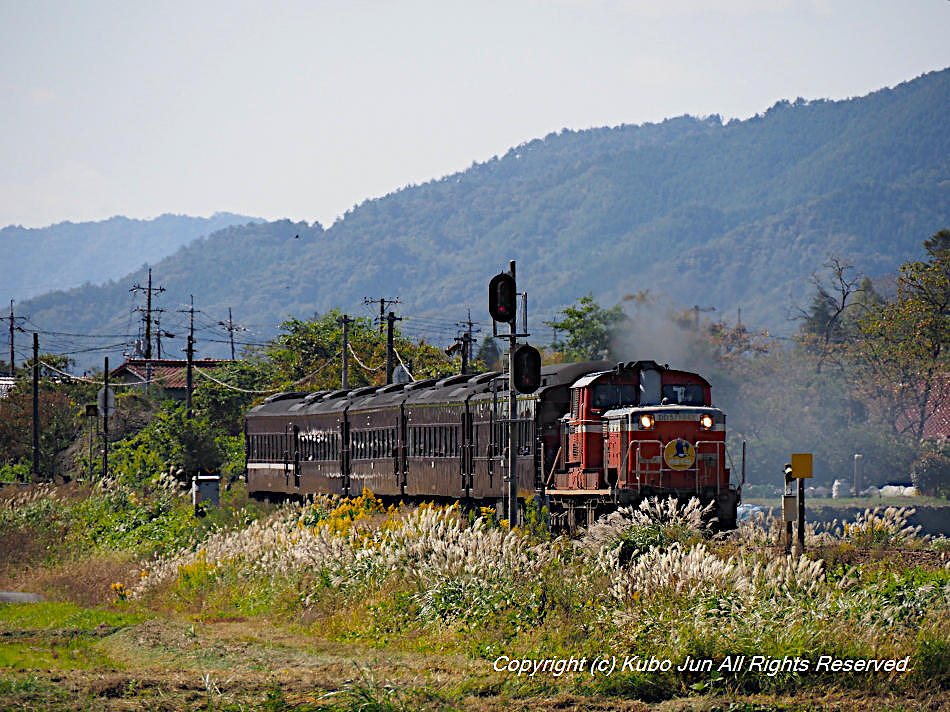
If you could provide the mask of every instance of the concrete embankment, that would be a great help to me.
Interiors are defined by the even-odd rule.
[[[906,505],[916,510],[915,514],[909,517],[909,525],[922,527],[922,534],[950,536],[950,506],[936,506],[930,505],[920,506]],[[858,507],[840,508],[825,506],[806,506],[806,518],[810,521],[823,522],[827,523],[836,519],[840,521],[853,521],[859,513],[867,509]],[[869,507],[875,506],[869,502]]]
[[[41,595],[33,593],[5,591],[0,591],[0,603],[22,603],[39,602],[44,600]]]
[[[921,534],[934,536],[939,535],[950,536],[950,505],[915,505],[909,502],[905,507],[916,509],[915,513],[908,519],[909,525],[922,527]],[[835,520],[842,522],[854,521],[859,513],[875,507],[873,500],[869,500],[867,507],[835,507],[809,504],[806,498],[806,520],[810,522],[830,523]],[[773,516],[781,517],[781,509],[773,506],[770,510]]]

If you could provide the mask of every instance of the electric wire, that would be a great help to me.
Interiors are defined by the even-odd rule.
[[[350,353],[359,365],[365,370],[371,372],[377,372],[384,368],[384,364],[374,368],[370,367],[363,363],[359,357],[353,349],[351,344],[348,343],[347,346]]]
[[[393,350],[396,356],[406,373],[412,381],[416,380],[404,362],[397,349],[394,346]]]

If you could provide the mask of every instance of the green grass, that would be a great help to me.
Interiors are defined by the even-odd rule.
[[[98,627],[103,626],[112,629],[138,624],[146,617],[144,613],[132,610],[124,611],[107,608],[85,608],[73,603],[46,601],[35,603],[22,603],[0,604],[0,630],[11,632],[20,631],[47,631],[55,629],[66,629],[82,633],[91,633]]]
[[[5,641],[0,644],[0,668],[19,670],[55,669],[62,670],[71,670],[82,669],[99,671],[116,667],[112,661],[93,647],[94,641],[84,637],[70,638],[60,641],[42,637],[37,637],[24,641]]]

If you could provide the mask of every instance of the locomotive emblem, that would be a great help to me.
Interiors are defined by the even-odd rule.
[[[669,467],[676,470],[683,470],[687,469],[694,463],[696,455],[693,445],[684,439],[679,438],[666,444],[663,454],[664,460]]]

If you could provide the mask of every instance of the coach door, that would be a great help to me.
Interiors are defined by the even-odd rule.
[[[472,496],[474,473],[474,456],[475,450],[474,437],[473,416],[467,404],[461,413],[461,450],[460,454],[461,480],[461,486],[462,496],[467,497]]]
[[[400,405],[399,409],[398,424],[398,441],[395,448],[394,459],[395,476],[400,495],[404,496],[407,482],[408,460],[408,452],[409,448],[408,439],[408,418],[407,418],[404,405]]]
[[[347,497],[350,496],[350,460],[351,454],[350,431],[350,426],[345,411],[340,419],[339,425],[341,441],[340,454],[340,469],[341,477],[342,495]]]
[[[283,454],[283,458],[285,486],[288,490],[292,487],[298,490],[300,486],[300,447],[299,428],[296,424],[290,423],[285,426],[284,439],[285,446]],[[291,484],[291,477],[293,481]]]

